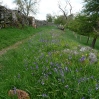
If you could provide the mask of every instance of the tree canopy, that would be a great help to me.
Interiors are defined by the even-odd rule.
[[[69,23],[68,27],[74,31],[82,35],[84,35],[89,37],[89,36],[93,37],[92,45],[90,45],[94,48],[97,37],[98,39],[99,34],[98,30],[99,32],[99,0],[84,0],[84,4],[83,9],[74,19],[74,20]]]
[[[39,2],[38,0],[14,0],[14,4],[15,2],[18,7],[18,10],[22,12],[24,15],[29,16],[30,13],[36,14],[37,12],[37,7],[36,7]]]

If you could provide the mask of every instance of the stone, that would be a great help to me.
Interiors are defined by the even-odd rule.
[[[86,47],[83,47],[79,50],[82,52],[86,51]]]
[[[58,29],[64,30],[64,26],[60,24],[58,27]]]
[[[94,50],[90,47],[81,47],[80,50],[82,52],[87,51],[91,51]]]
[[[16,96],[18,99],[30,99],[29,94],[26,92],[22,90],[18,89],[12,89],[14,90],[9,90],[8,93],[9,96],[12,97]]]
[[[97,62],[97,58],[95,54],[96,53],[91,53],[93,52],[89,53],[89,59],[90,63],[94,63]]]

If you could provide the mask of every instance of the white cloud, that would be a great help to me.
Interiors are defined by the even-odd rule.
[[[58,7],[58,2],[59,0],[41,0],[39,6],[39,13],[36,14],[38,15],[33,15],[38,19],[40,19],[45,20],[46,18],[46,14],[50,13],[51,14],[53,15],[53,13],[58,14],[60,14],[61,13]],[[81,10],[82,6],[82,4],[83,0],[70,0],[72,7],[72,13],[75,13]],[[1,1],[3,1],[3,5],[7,5],[8,8],[13,9],[17,6],[14,4],[13,5],[13,0],[0,0]],[[62,4],[63,5],[66,3],[63,1],[67,1],[65,0],[60,0]]]
[[[8,8],[13,9],[17,6],[13,3],[13,0],[0,0],[0,1],[4,2],[1,4],[7,7]]]
[[[41,2],[39,8],[39,13],[35,16],[39,19],[46,19],[46,14],[50,13],[51,14],[55,13],[56,14],[61,14],[61,13],[58,7],[58,1],[60,0],[41,0]],[[75,13],[80,11],[82,7],[82,0],[70,0],[72,7],[72,13]],[[64,5],[63,8],[65,5],[63,4],[67,4],[64,2],[67,0],[61,0],[62,5]]]

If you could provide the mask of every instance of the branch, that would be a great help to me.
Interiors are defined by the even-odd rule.
[[[72,6],[70,2],[70,0],[68,0],[66,3],[66,5],[64,9],[61,7],[60,2],[58,5],[59,8],[63,13],[66,19],[67,19],[67,16],[66,11],[65,11],[67,6],[69,5],[70,7],[70,14],[71,16]]]
[[[59,8],[63,13],[66,19],[67,19],[67,15],[63,9],[61,7],[59,3]]]
[[[68,2],[70,6],[70,14],[71,16],[72,7],[69,1]]]

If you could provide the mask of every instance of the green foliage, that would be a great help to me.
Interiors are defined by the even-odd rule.
[[[99,0],[84,0],[84,10],[83,11],[88,14],[94,14],[98,12],[99,12]]]
[[[53,18],[51,14],[47,14],[46,17],[47,22],[52,22]]]
[[[76,18],[71,22],[73,23],[70,23],[68,27],[74,31],[82,35],[85,35],[89,37],[89,36],[93,36],[94,39],[93,40],[92,48],[93,47],[94,47],[96,40],[94,41],[95,38],[99,37],[98,36],[97,32],[96,32],[99,28],[98,17],[99,19],[99,0],[84,0],[84,7],[82,8],[84,8],[81,13],[76,16]],[[76,28],[75,26],[76,24]]]
[[[99,17],[99,0],[91,0],[87,1],[89,0],[84,0],[84,7],[83,11],[86,15],[90,17],[90,21],[91,21],[94,28],[97,28],[97,21]]]
[[[66,34],[67,38],[69,38],[73,40],[75,43],[75,41],[78,42],[83,45],[90,46],[91,46],[92,40],[93,42],[93,37],[91,35],[89,38],[90,38],[89,43],[86,43],[86,42],[88,38],[89,37],[82,35],[76,32],[71,31],[71,28],[70,30],[66,29],[65,32],[66,30]],[[99,45],[99,39],[97,39],[97,41],[95,45],[95,49],[99,50],[97,49],[99,49],[98,43]],[[65,37],[65,36],[64,35],[64,37]]]
[[[62,14],[61,16],[57,16],[57,17],[54,21],[55,24],[59,24],[64,25],[66,24],[66,20],[64,16]]]
[[[69,23],[67,27],[73,31],[78,32],[78,31],[80,24],[76,18],[74,19],[70,22]]]

